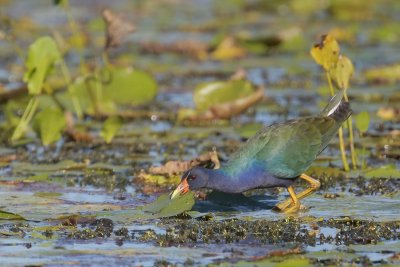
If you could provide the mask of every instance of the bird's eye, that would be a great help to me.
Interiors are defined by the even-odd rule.
[[[195,180],[197,177],[194,175],[189,175],[188,178],[188,180]]]

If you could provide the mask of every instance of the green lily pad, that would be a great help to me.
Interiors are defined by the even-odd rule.
[[[0,220],[26,220],[25,218],[17,214],[1,210],[0,211]]]
[[[169,194],[164,194],[157,198],[157,200],[143,207],[142,206],[142,211],[150,213],[158,218],[175,216],[191,209],[195,203],[194,194],[192,191],[171,200]]]
[[[28,89],[30,94],[37,95],[41,93],[45,79],[55,63],[62,57],[55,42],[51,37],[46,36],[38,39],[30,46],[26,63],[27,68],[28,68],[24,76],[24,80],[28,85]]]
[[[63,131],[66,126],[66,122],[64,114],[60,109],[53,107],[49,107],[44,109],[36,115],[35,119],[33,123],[33,127],[40,137],[42,141],[43,145],[48,145],[60,139]]]
[[[40,164],[20,163],[16,162],[12,163],[12,168],[17,172],[53,172],[69,170],[79,170],[87,168],[87,164],[83,163],[78,163],[71,160],[65,160],[54,164]]]
[[[111,99],[117,103],[125,104],[138,105],[148,102],[154,98],[157,92],[157,84],[155,80],[147,73],[139,70],[135,70],[130,68],[119,68],[111,69],[110,75],[111,79],[110,83],[104,85],[104,97]]]
[[[386,165],[379,168],[372,169],[365,172],[365,177],[368,178],[375,178],[373,177],[380,178],[399,178],[400,176],[400,170],[398,169],[393,165]]]
[[[363,111],[361,112],[355,116],[355,123],[358,130],[362,133],[366,132],[368,129],[370,121],[370,116],[368,111]]]
[[[200,111],[205,111],[210,107],[214,105],[229,102],[240,98],[245,97],[254,92],[255,88],[253,86],[249,81],[245,80],[231,80],[227,81],[218,81],[202,83],[197,86],[194,92],[193,98],[196,106],[196,109]]]

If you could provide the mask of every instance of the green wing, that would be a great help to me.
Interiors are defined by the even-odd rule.
[[[273,131],[269,133],[269,140],[261,150],[255,155],[255,159],[261,162],[265,162],[268,172],[278,177],[285,178],[291,178],[296,177],[307,170],[317,156],[327,145],[330,140],[335,134],[338,128],[335,120],[328,117],[314,117],[297,120],[282,124]]]
[[[244,168],[249,164],[264,164],[269,173],[282,178],[291,178],[296,177],[307,170],[316,157],[327,145],[330,140],[335,134],[340,125],[337,124],[335,120],[329,117],[310,117],[269,126],[263,129],[249,140],[231,159],[229,164],[234,169],[231,171],[239,171]]]

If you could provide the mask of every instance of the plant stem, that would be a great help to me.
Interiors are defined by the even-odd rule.
[[[352,116],[349,116],[348,121],[347,119],[347,124],[349,132],[349,138],[351,154],[352,166],[354,170],[357,169],[358,163],[358,159],[355,148],[354,144],[354,140],[353,125]],[[348,97],[346,91],[344,93],[344,98],[347,102],[348,101]]]
[[[25,132],[36,111],[38,104],[38,98],[37,96],[33,96],[29,101],[27,106],[18,124],[15,129],[11,138],[11,142],[18,140]]]
[[[63,58],[60,61],[60,65],[62,73],[64,77],[66,83],[68,87],[68,91],[70,92],[71,96],[72,103],[74,107],[77,117],[81,119],[83,116],[83,112],[79,102],[79,100],[75,94],[75,88],[73,84],[72,83],[72,77],[66,64]]]
[[[328,82],[330,92],[331,96],[334,96],[334,91],[332,83],[332,80],[330,75],[328,71],[326,71],[326,74]]]
[[[339,138],[339,143],[341,156],[343,164],[343,167],[345,171],[349,171],[350,170],[349,165],[347,161],[345,150],[345,146],[343,138],[343,131],[342,127],[340,127],[338,132]]]
[[[338,132],[339,140],[340,152],[342,160],[344,170],[347,171],[349,171],[350,170],[349,165],[347,161],[346,155],[345,146],[343,135],[343,131],[342,127],[340,127]],[[328,82],[329,87],[331,95],[333,96],[334,95],[334,91],[331,77],[328,71],[326,71],[326,75]]]
[[[81,36],[80,32],[79,32],[77,24],[72,14],[70,9],[70,5],[68,0],[65,0],[64,3],[64,9],[66,13],[69,27],[75,40],[80,40]],[[84,70],[85,68],[85,62],[83,54],[83,49],[82,47],[78,47],[80,62],[80,66],[81,70]]]

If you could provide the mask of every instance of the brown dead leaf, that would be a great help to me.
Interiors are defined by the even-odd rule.
[[[264,96],[264,87],[259,87],[255,92],[248,96],[229,102],[215,105],[211,106],[208,110],[204,112],[199,114],[195,112],[187,112],[180,120],[188,122],[200,122],[216,120],[226,120],[238,115],[242,113],[250,107],[256,103],[262,100]]]
[[[242,80],[246,79],[247,75],[247,71],[245,69],[241,68],[239,69],[237,69],[235,73],[230,77],[230,80]]]
[[[220,164],[217,152],[214,148],[213,151],[208,153],[203,154],[196,158],[189,161],[169,161],[165,164],[161,166],[155,167],[150,167],[149,173],[154,174],[159,174],[164,175],[166,174],[170,176],[183,173],[193,167],[198,166],[206,166],[212,164],[214,165],[214,169],[220,168]]]
[[[113,47],[117,47],[121,45],[126,35],[133,33],[136,29],[135,25],[130,22],[126,21],[124,17],[119,13],[115,13],[109,9],[104,9],[102,14],[104,20],[106,24],[106,35],[105,50]]]
[[[73,114],[70,112],[65,112],[66,126],[65,134],[72,140],[76,142],[89,143],[93,142],[94,139],[93,136],[86,132],[79,131],[73,126],[75,125],[74,120]]]

